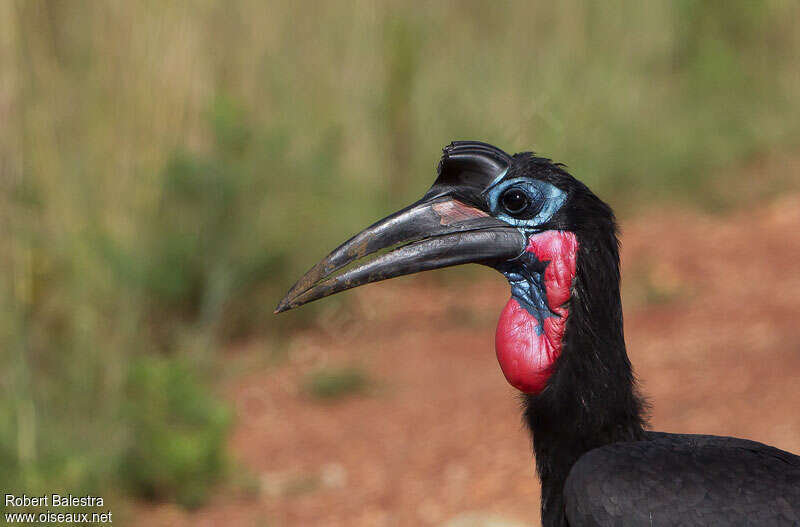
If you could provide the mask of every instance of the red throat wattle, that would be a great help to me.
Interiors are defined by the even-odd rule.
[[[574,233],[561,231],[546,231],[529,237],[526,251],[532,253],[541,262],[546,263],[543,279],[548,307],[556,315],[543,318],[543,328],[539,328],[539,321],[513,297],[507,303],[500,317],[496,332],[496,354],[504,375],[510,384],[525,393],[538,394],[544,389],[554,365],[562,349],[562,341],[569,312],[564,305],[569,299],[572,282],[576,272],[576,263],[578,244]]]

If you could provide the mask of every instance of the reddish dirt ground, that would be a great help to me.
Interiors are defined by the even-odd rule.
[[[465,512],[507,519],[491,525],[539,525],[539,491],[526,432],[521,425],[518,396],[503,378],[493,353],[494,324],[509,292],[503,278],[487,271],[445,285],[439,275],[423,275],[369,286],[350,293],[356,301],[347,310],[332,306],[321,318],[318,327],[291,338],[287,358],[275,366],[258,360],[272,344],[259,341],[229,352],[229,361],[243,371],[223,383],[239,417],[229,446],[241,469],[254,476],[253,490],[220,495],[197,512],[187,513],[170,506],[155,506],[144,512],[143,525],[393,526],[490,525],[466,522]],[[628,350],[644,391],[652,405],[652,429],[741,436],[800,453],[800,194],[761,207],[724,216],[709,216],[687,211],[656,212],[623,225],[623,280]],[[300,388],[305,375],[316,368],[355,364],[367,371],[373,386],[367,393],[331,402],[312,401]]]

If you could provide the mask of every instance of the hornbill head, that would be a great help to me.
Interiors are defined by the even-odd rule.
[[[368,227],[338,247],[306,273],[289,291],[275,309],[279,313],[354,287],[412,273],[468,263],[487,265],[503,273],[510,283],[512,295],[500,318],[496,335],[496,351],[503,373],[512,385],[526,393],[539,393],[545,388],[561,350],[576,273],[579,240],[584,232],[607,219],[613,236],[613,214],[585,186],[567,173],[562,166],[526,153],[511,155],[489,144],[470,141],[457,141],[444,148],[434,184],[421,199]]]

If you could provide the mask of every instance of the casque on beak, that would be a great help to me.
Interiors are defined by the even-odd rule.
[[[333,294],[369,283],[409,274],[468,263],[477,263],[491,265],[516,258],[525,250],[526,240],[522,233],[507,223],[489,216],[486,212],[458,200],[447,193],[428,197],[430,193],[421,200],[381,220],[362,231],[341,245],[307,272],[289,291],[276,307],[275,313],[280,313]],[[393,249],[372,259],[366,257],[384,249]],[[357,264],[343,272],[336,273],[352,264]]]

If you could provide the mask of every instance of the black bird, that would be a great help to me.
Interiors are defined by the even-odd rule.
[[[737,438],[661,433],[646,430],[645,413],[625,347],[621,302],[617,228],[613,211],[561,165],[528,152],[510,155],[487,143],[458,141],[446,147],[438,167],[438,178],[422,199],[376,223],[344,243],[302,277],[275,309],[278,313],[359,285],[407,274],[471,262],[486,265],[503,273],[511,284],[511,298],[502,313],[496,333],[496,354],[507,380],[524,393],[524,419],[531,432],[538,473],[542,484],[541,514],[543,526],[638,525],[800,525],[800,457],[760,443]],[[353,267],[359,261],[387,247],[395,249]]]

